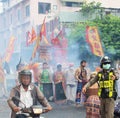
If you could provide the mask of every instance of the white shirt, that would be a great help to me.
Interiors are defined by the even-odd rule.
[[[66,76],[66,84],[76,85],[76,80],[74,76],[74,72],[75,74],[74,69],[69,69],[68,71],[67,69]]]
[[[30,90],[31,90],[30,86],[28,86],[28,90],[26,92],[22,85],[20,86],[20,99],[23,103],[19,102],[19,107],[24,108],[26,106],[26,107],[29,107],[33,105],[33,99],[32,98]],[[23,103],[25,103],[23,104]],[[24,105],[25,104],[25,105]]]

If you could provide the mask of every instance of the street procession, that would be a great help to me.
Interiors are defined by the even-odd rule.
[[[0,118],[120,118],[120,1],[106,0],[0,0],[0,38],[1,36],[0,45],[0,88],[1,90],[0,95]]]

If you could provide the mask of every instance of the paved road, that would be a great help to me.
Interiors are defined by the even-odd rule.
[[[53,107],[53,111],[52,111],[47,114],[42,115],[46,118],[85,118],[85,108],[83,107],[76,108],[75,105],[57,105],[53,103],[52,105]]]
[[[9,117],[10,115],[10,110],[7,104],[6,99],[2,100],[4,99],[0,99],[0,118],[11,118]]]
[[[52,105],[53,109],[53,110],[45,114],[43,114],[42,113],[41,118],[85,118],[85,110],[84,106],[82,106],[78,108],[76,108],[74,104],[70,105],[65,105],[67,104],[63,105],[58,105],[52,102],[50,104]],[[0,99],[0,118],[10,118],[10,109],[8,105],[7,104],[6,99],[2,100],[4,99]],[[116,102],[120,101],[120,99],[118,100],[116,100]]]
[[[65,105],[67,104],[63,105],[57,105],[54,103],[49,103],[52,105],[53,109],[53,110],[45,114],[43,114],[42,113],[41,118],[85,118],[85,108],[83,107],[76,108],[75,105]],[[10,118],[10,109],[8,105],[7,104],[6,100],[4,99],[5,100],[0,100],[0,118]]]
[[[49,118],[85,118],[85,109],[84,107],[76,108],[75,105],[58,105],[52,102],[51,103],[52,107],[53,105],[53,110],[45,114],[41,114],[43,115],[40,117]],[[8,105],[7,104],[6,100],[4,99],[5,100],[0,99],[0,118],[10,118],[10,109]],[[7,75],[7,83],[6,81],[7,86],[8,94],[10,90],[15,84],[14,75]]]

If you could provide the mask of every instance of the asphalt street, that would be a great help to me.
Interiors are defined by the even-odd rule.
[[[83,107],[76,108],[74,104],[68,105],[69,104],[60,105],[53,103],[55,102],[50,102],[51,106],[52,104],[53,110],[47,113],[41,115],[41,118],[85,118],[85,108]],[[7,103],[7,99],[1,99],[0,97],[0,118],[10,118],[10,109]],[[6,76],[7,80],[6,82],[7,88],[8,93],[9,93],[12,87],[15,86],[15,80],[13,79],[15,75],[8,75]]]
[[[78,108],[73,104],[70,105],[66,104],[62,105],[58,104],[60,105],[53,103],[55,102],[50,102],[51,106],[52,104],[53,110],[47,113],[43,114],[42,114],[40,118],[85,118],[86,114],[85,116],[86,113],[85,112],[85,107],[83,106],[78,107]],[[7,103],[6,99],[0,99],[0,118],[10,118],[10,111],[11,111]],[[120,102],[120,99],[117,99],[115,103]]]
[[[60,105],[53,103],[55,102],[50,102],[51,106],[52,104],[53,110],[47,113],[41,115],[41,118],[85,118],[85,108],[82,106],[81,106],[77,108],[76,108],[74,104],[68,105],[69,104]],[[0,118],[10,118],[10,109],[6,101],[6,99],[0,99]]]

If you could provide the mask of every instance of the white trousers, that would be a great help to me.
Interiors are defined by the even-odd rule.
[[[67,100],[70,100],[75,101],[76,95],[76,87],[77,89],[76,85],[67,84],[66,87],[66,94]]]

